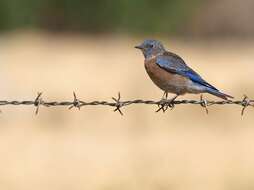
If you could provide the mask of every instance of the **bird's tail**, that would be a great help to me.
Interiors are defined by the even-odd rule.
[[[209,93],[218,97],[223,98],[221,99],[227,100],[229,98],[235,98],[231,96],[226,94],[214,89],[208,88],[207,89],[207,93]]]

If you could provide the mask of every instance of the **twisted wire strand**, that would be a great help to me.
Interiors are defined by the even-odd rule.
[[[36,100],[21,101],[13,100],[15,101],[0,100],[0,106],[4,106],[11,105],[16,106],[25,105],[27,106],[32,105],[36,107],[35,113],[38,114],[39,110],[39,107],[43,106],[46,107],[50,107],[65,106],[70,109],[74,108],[78,108],[79,110],[83,107],[88,106],[106,106],[115,107],[114,111],[118,111],[122,116],[123,114],[121,108],[132,105],[137,104],[156,105],[160,108],[156,111],[161,111],[166,112],[168,108],[173,109],[176,105],[185,104],[183,105],[189,104],[198,105],[202,106],[205,110],[208,115],[208,107],[214,105],[238,105],[242,107],[241,114],[242,116],[246,108],[250,106],[254,108],[254,100],[250,99],[245,95],[242,100],[227,100],[215,101],[203,99],[203,97],[201,94],[200,100],[173,100],[175,101],[167,100],[162,100],[158,101],[137,99],[133,100],[126,100],[122,101],[120,93],[119,92],[117,98],[113,97],[111,102],[109,101],[88,101],[90,102],[79,100],[73,91],[73,101],[44,101],[42,98],[42,93],[38,93],[35,99]]]

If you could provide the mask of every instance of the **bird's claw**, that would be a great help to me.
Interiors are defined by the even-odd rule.
[[[174,99],[169,100],[165,99],[162,99],[158,105],[159,109],[156,110],[156,112],[160,112],[162,110],[164,114],[166,112],[168,108],[171,108],[171,111],[173,109],[175,105],[174,104]]]

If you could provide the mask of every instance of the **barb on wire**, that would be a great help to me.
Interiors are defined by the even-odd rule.
[[[38,115],[39,109],[40,106],[43,101],[41,97],[42,96],[42,92],[38,92],[37,95],[37,96],[34,101],[34,105],[36,108],[35,115]]]
[[[242,102],[242,106],[243,106],[241,113],[242,117],[244,115],[245,109],[249,106],[250,106],[254,107],[254,104],[251,104],[251,100],[249,99],[247,95],[244,95]]]
[[[82,101],[78,99],[76,94],[77,93],[73,92],[73,101],[44,101],[42,98],[42,94],[43,93],[39,92],[34,100],[30,101],[16,101],[0,100],[0,106],[13,105],[13,106],[26,105],[32,105],[36,107],[35,114],[37,115],[41,106],[49,107],[64,106],[68,107],[69,109],[76,108],[80,109],[84,106],[106,106],[115,107],[114,111],[119,113],[123,116],[122,108],[128,106],[136,104],[155,105],[159,106],[157,112],[161,111],[166,112],[168,108],[172,109],[179,104],[191,104],[198,105],[202,106],[205,110],[208,115],[208,107],[214,105],[238,105],[242,107],[241,112],[242,116],[246,112],[246,108],[250,106],[254,108],[254,100],[249,98],[245,94],[242,100],[229,100],[213,101],[204,99],[202,95],[199,100],[174,100],[174,98],[170,100],[163,100],[158,101],[150,100],[143,100],[139,99],[133,100],[122,101],[120,91],[118,94],[117,98],[112,97],[113,101]]]
[[[207,100],[203,99],[203,94],[201,94],[200,97],[200,104],[202,108],[203,106],[204,110],[205,108],[206,114],[208,114],[208,107],[207,109],[208,105]]]
[[[72,105],[68,108],[71,109],[74,107],[78,108],[80,111],[81,105],[81,104],[78,98],[77,97],[75,92],[73,92],[73,97],[74,97]]]
[[[120,108],[124,106],[124,104],[120,101],[121,99],[121,95],[119,91],[118,93],[118,98],[117,99],[113,97],[111,98],[115,101],[115,105],[116,109],[115,107],[114,112],[118,111],[122,116],[123,114]]]

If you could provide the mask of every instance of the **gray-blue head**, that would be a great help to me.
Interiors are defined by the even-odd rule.
[[[150,58],[150,57],[158,55],[164,53],[166,51],[163,46],[161,42],[156,40],[145,40],[141,45],[135,46],[135,48],[140,49],[143,53],[145,57],[146,58]]]

